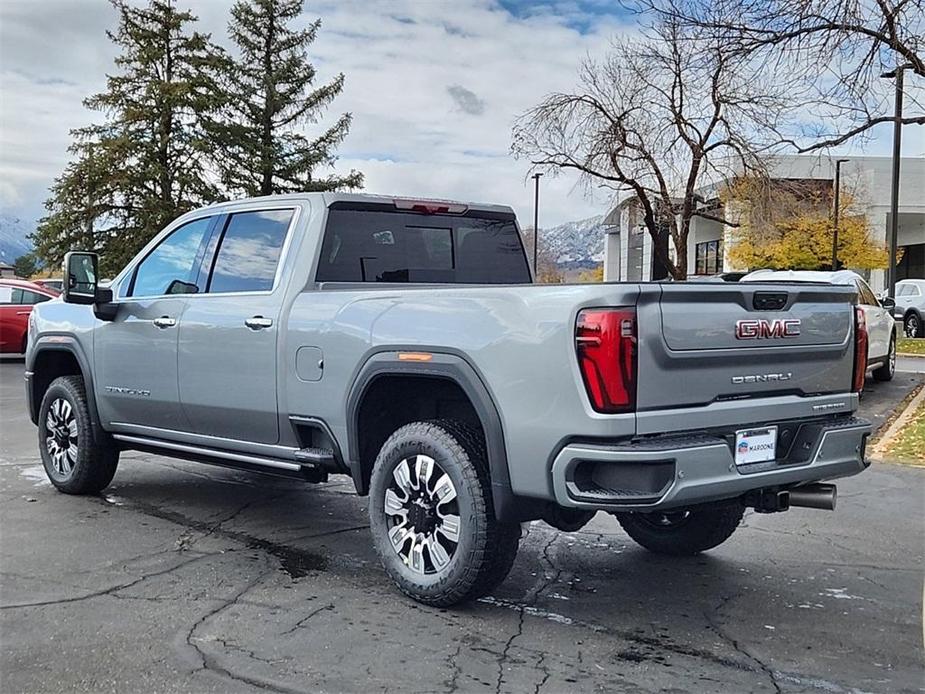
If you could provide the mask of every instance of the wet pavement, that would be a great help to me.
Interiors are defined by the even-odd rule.
[[[0,669],[3,691],[204,692],[414,691],[559,692],[591,691],[920,692],[923,688],[922,600],[925,470],[878,464],[860,476],[839,482],[839,509],[834,513],[805,509],[769,516],[750,513],[731,541],[695,559],[654,557],[634,545],[610,516],[600,514],[581,532],[564,535],[540,523],[528,524],[514,571],[487,599],[455,609],[431,609],[409,601],[393,589],[372,552],[364,505],[345,477],[324,485],[308,485],[135,453],[125,453],[113,485],[100,497],[71,497],[57,493],[46,480],[37,457],[35,430],[24,411],[20,362],[0,362]],[[870,384],[861,411],[881,423],[920,377],[902,374],[891,384]]]

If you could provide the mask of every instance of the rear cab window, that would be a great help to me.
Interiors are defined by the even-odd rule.
[[[211,273],[207,291],[212,294],[242,292],[269,291],[273,288],[282,251],[294,213],[294,208],[247,211],[230,214],[221,237]]]
[[[427,213],[399,210],[387,204],[369,203],[336,203],[329,208],[316,278],[320,282],[376,282],[391,283],[524,284],[532,282],[521,238],[512,214],[470,210],[463,214]]]

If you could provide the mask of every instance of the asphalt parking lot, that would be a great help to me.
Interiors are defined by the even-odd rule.
[[[528,526],[513,573],[488,599],[454,610],[427,609],[402,597],[391,586],[370,548],[364,499],[354,496],[346,479],[314,486],[134,453],[124,454],[113,485],[100,497],[68,497],[52,490],[37,458],[35,430],[24,410],[21,361],[0,362],[0,689],[4,692],[442,691],[537,692],[614,691],[922,692],[923,688],[922,598],[925,470],[878,464],[862,475],[839,483],[839,509],[834,513],[805,509],[769,516],[750,514],[731,541],[703,556],[681,560],[652,556],[634,545],[611,517],[600,513],[581,533],[562,534],[540,523]],[[902,373],[892,383],[870,385],[861,412],[881,423],[922,376]]]

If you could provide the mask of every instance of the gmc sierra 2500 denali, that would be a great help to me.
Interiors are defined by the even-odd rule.
[[[747,506],[768,513],[794,506],[833,507],[835,488],[819,482],[862,472],[869,424],[854,417],[867,360],[865,327],[852,288],[802,283],[634,283],[534,286],[513,212],[507,207],[344,194],[301,194],[220,204],[183,215],[151,241],[108,287],[98,286],[95,254],[68,254],[64,297],[35,307],[29,328],[26,389],[44,466],[52,483],[64,493],[96,493],[111,483],[121,450],[134,449],[318,482],[333,474],[348,474],[368,502],[373,542],[385,569],[402,591],[425,604],[448,605],[484,594],[505,578],[515,559],[522,521],[541,518],[561,530],[577,530],[599,510],[613,513],[631,537],[655,553],[684,554],[711,549],[733,534]]]

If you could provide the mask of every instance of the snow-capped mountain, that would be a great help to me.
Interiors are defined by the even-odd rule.
[[[547,252],[556,259],[556,264],[562,269],[590,268],[598,265],[603,261],[604,253],[605,231],[603,225],[603,214],[582,220],[570,222],[548,229],[540,229],[540,248],[542,252]]]
[[[26,236],[34,230],[34,224],[7,214],[0,214],[0,262],[11,264],[20,256],[30,252],[32,248],[32,243]]]

